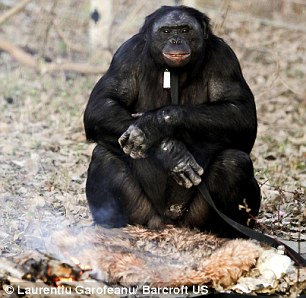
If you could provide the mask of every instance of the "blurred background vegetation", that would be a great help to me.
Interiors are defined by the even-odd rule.
[[[162,5],[177,5],[181,4],[195,7],[209,15],[213,21],[215,32],[217,34],[227,27],[226,23],[237,22],[253,23],[255,31],[258,24],[263,24],[278,28],[306,32],[306,0],[243,0],[162,0],[158,1],[148,0],[141,0],[137,1],[131,0],[70,0],[66,1],[52,0],[33,1],[27,0],[1,0],[0,5],[0,11],[5,15],[10,10],[21,4],[23,8],[5,20],[0,17],[1,29],[7,33],[12,41],[18,41],[19,45],[26,47],[28,51],[34,51],[38,56],[52,59],[66,57],[96,62],[95,58],[104,54],[98,47],[113,53],[118,46],[130,36],[138,31],[146,16]]]

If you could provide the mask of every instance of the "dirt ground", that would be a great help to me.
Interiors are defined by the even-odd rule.
[[[27,247],[38,249],[46,249],[44,240],[54,231],[72,226],[84,226],[93,224],[88,210],[84,190],[87,169],[93,145],[86,143],[82,121],[83,114],[90,92],[100,75],[82,75],[70,72],[39,73],[35,70],[20,64],[3,50],[0,54],[0,243],[1,254],[9,256],[19,254]],[[258,21],[248,17],[236,18],[234,14],[228,13],[226,18],[221,14],[212,11],[208,13],[213,20],[216,33],[227,41],[236,53],[240,61],[245,77],[256,97],[259,124],[257,141],[252,152],[256,175],[261,187],[263,200],[258,221],[266,226],[270,234],[293,240],[306,240],[306,206],[305,202],[306,168],[306,31],[301,29],[290,27],[284,22],[280,26]],[[1,25],[0,34],[36,57],[42,57],[47,61],[92,61],[93,57],[87,49],[88,11],[85,6],[77,5],[71,0],[65,10],[57,7],[54,11],[58,25],[78,48],[69,46],[60,36],[54,26],[48,22],[47,14],[51,8],[47,4],[43,10],[40,6],[41,1]],[[137,25],[142,23],[145,10],[129,30],[134,33]],[[118,34],[120,42],[129,36],[127,31],[122,30],[122,34]]]

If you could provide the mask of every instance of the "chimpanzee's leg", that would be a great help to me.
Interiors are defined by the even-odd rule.
[[[239,223],[253,227],[254,223],[249,220],[249,215],[256,216],[258,213],[260,205],[260,189],[254,177],[252,162],[247,153],[237,150],[225,150],[212,161],[203,175],[203,181],[206,185],[218,209]],[[185,225],[198,227],[204,230],[209,230],[225,236],[240,236],[237,232],[222,220],[208,205],[202,195],[198,192],[193,199],[184,220]]]
[[[89,206],[95,222],[104,226],[111,227],[120,227],[126,225],[127,223],[134,224],[148,225],[150,227],[157,227],[161,224],[161,220],[151,203],[143,192],[137,180],[133,177],[129,168],[125,163],[112,153],[100,145],[97,145],[93,153],[91,162],[88,170],[88,174],[86,186],[86,193]]]

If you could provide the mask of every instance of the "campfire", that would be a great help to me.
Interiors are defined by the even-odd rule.
[[[55,294],[73,293],[90,295],[105,294],[114,294],[118,297],[130,294],[164,294],[185,295],[189,293],[205,294],[209,291],[232,291],[240,293],[279,293],[285,297],[297,293],[301,293],[306,287],[306,268],[297,269],[289,258],[273,248],[264,247],[253,241],[240,239],[232,240],[219,238],[212,235],[170,226],[161,231],[153,231],[138,227],[129,227],[121,229],[107,229],[95,227],[85,228],[80,231],[67,230],[54,233],[48,252],[33,251],[10,259],[0,258],[0,270],[1,282],[5,291],[14,291],[28,295],[35,294],[34,289]]]
[[[7,281],[10,281],[10,277],[14,277],[13,282],[21,282],[26,281],[34,283],[39,281],[51,286],[57,286],[64,282],[69,282],[81,280],[85,272],[92,270],[89,267],[85,268],[77,264],[63,262],[49,255],[38,252],[33,252],[7,260],[1,259],[0,265],[0,269],[2,273],[6,271],[7,275]],[[77,261],[73,257],[72,260]],[[4,279],[1,281],[5,283]]]

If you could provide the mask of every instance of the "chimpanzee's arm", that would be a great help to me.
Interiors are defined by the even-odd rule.
[[[137,73],[139,69],[137,56],[141,50],[141,41],[136,35],[121,46],[113,58],[112,62],[108,71],[99,81],[96,85],[91,94],[84,115],[84,123],[87,140],[99,143],[109,143],[118,146],[117,140],[123,132],[127,130],[129,126],[133,124],[135,120],[131,115],[131,106],[137,97],[138,92]],[[134,48],[134,51],[129,50]]]
[[[136,158],[145,156],[145,151],[155,143],[165,138],[177,135],[179,131],[186,132],[190,135],[196,137],[199,142],[201,140],[208,143],[218,143],[223,147],[239,149],[250,153],[256,136],[257,124],[255,108],[252,94],[245,90],[237,86],[231,90],[220,100],[195,106],[184,106],[180,105],[164,107],[155,112],[147,112],[140,118],[120,137],[119,142],[127,155],[132,153]]]
[[[222,100],[210,103],[206,103],[196,106],[172,106],[166,107],[158,111],[156,117],[158,122],[167,129],[166,133],[171,134],[178,130],[187,131],[190,135],[195,136],[198,140],[202,140],[208,143],[218,143],[228,148],[235,148],[243,151],[250,152],[256,136],[257,126],[255,107],[251,94],[247,95],[237,94],[236,97],[233,90],[233,96],[228,95],[228,98],[224,97]]]

